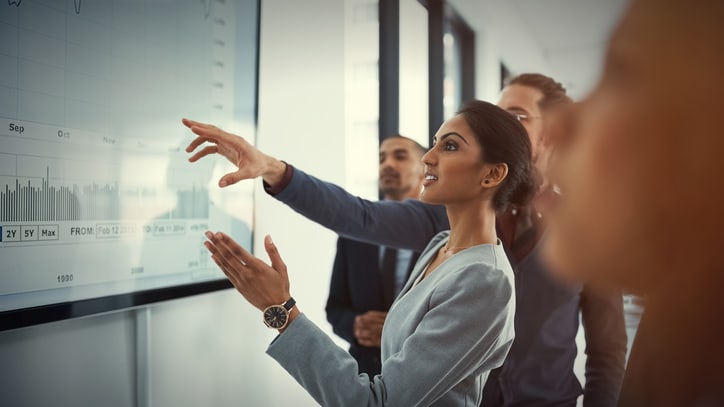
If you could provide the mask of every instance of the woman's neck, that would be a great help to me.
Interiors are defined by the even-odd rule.
[[[447,246],[447,251],[458,252],[469,247],[482,244],[497,244],[497,238],[495,220],[495,212],[488,201],[482,202],[474,202],[452,205],[446,205],[447,214],[450,224],[450,236]]]

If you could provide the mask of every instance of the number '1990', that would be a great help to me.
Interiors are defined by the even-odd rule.
[[[58,283],[61,283],[72,282],[74,277],[73,274],[61,274],[63,275],[58,275],[57,278]]]

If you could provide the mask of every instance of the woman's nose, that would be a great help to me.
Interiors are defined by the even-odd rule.
[[[435,149],[431,148],[423,155],[421,160],[423,164],[428,165],[433,165],[435,162],[435,155],[434,150]]]

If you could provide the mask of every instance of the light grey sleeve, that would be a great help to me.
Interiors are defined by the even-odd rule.
[[[358,375],[356,362],[347,352],[335,345],[329,337],[302,314],[268,348],[267,353],[280,363],[308,392],[316,401],[325,406],[429,406],[464,379],[474,374],[493,369],[501,365],[512,343],[514,302],[512,283],[502,272],[477,263],[444,278],[429,299],[428,310],[413,334],[403,340],[401,350],[383,362],[381,375],[376,376],[371,383],[366,375]]]

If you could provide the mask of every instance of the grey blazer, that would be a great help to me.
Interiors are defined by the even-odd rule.
[[[444,231],[435,236],[421,255],[407,283],[389,311],[382,334],[382,373],[371,380],[364,374],[358,374],[356,361],[301,313],[270,345],[266,352],[276,360],[323,406],[479,406],[481,399],[482,389],[489,372],[503,363],[514,337],[514,309],[515,305],[513,272],[501,245],[480,245],[463,250],[442,263],[436,270],[416,285],[414,283],[437,252],[448,240],[450,232]]]

